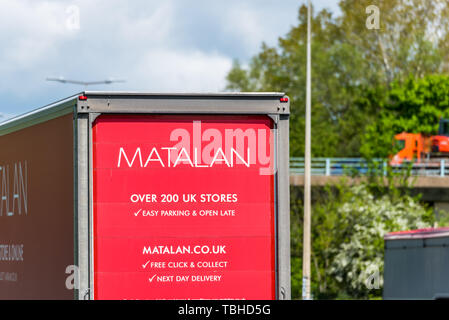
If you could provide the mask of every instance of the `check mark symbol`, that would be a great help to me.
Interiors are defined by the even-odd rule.
[[[152,276],[154,277],[149,278],[149,281],[152,282],[153,280],[156,276],[156,275],[156,274]]]
[[[149,259],[145,264],[142,265],[142,268],[144,268],[144,270],[150,261]]]
[[[137,216],[142,209],[139,209],[138,211],[133,214],[136,216]]]

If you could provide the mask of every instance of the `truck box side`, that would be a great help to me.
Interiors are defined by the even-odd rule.
[[[0,124],[0,206],[0,299],[74,299],[74,291],[66,289],[66,267],[75,264],[74,257],[74,153],[73,111],[75,102],[40,109]]]
[[[394,233],[390,234],[385,237],[384,289],[383,294],[384,299],[435,299],[441,297],[447,297],[449,294],[449,278],[446,273],[449,268],[449,233],[446,227],[429,231],[426,230],[408,233]]]

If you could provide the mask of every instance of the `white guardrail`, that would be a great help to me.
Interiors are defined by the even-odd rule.
[[[412,163],[408,162],[401,165],[390,165],[388,161],[383,159],[372,159],[368,161],[362,158],[311,158],[311,174],[316,175],[333,176],[348,175],[356,173],[362,175],[369,173],[372,169],[381,170],[385,176],[389,167],[394,172],[404,172],[404,170],[410,170],[410,174],[414,176],[437,176],[444,177],[449,174],[449,160],[445,159],[425,160],[424,162],[416,163]],[[290,157],[290,174],[304,174],[304,157]]]

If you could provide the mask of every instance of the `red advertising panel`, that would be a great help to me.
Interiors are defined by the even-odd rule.
[[[102,115],[95,122],[93,128],[94,278],[96,299],[275,299],[275,204],[274,189],[272,120],[264,116],[190,116],[168,115],[164,116]]]

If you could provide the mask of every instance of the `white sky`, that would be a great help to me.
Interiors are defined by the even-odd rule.
[[[92,90],[118,90],[164,92],[205,92],[222,91],[226,86],[225,77],[236,57],[244,64],[259,51],[262,41],[274,46],[279,36],[285,35],[296,22],[299,6],[307,0],[246,0],[163,0],[0,0],[0,113],[7,117],[28,111],[84,90],[84,87],[45,81],[47,77],[59,76],[79,80],[126,79],[126,83],[88,87]],[[311,0],[317,9],[328,8],[338,14],[337,0]],[[79,10],[79,29],[76,21],[76,10]]]

